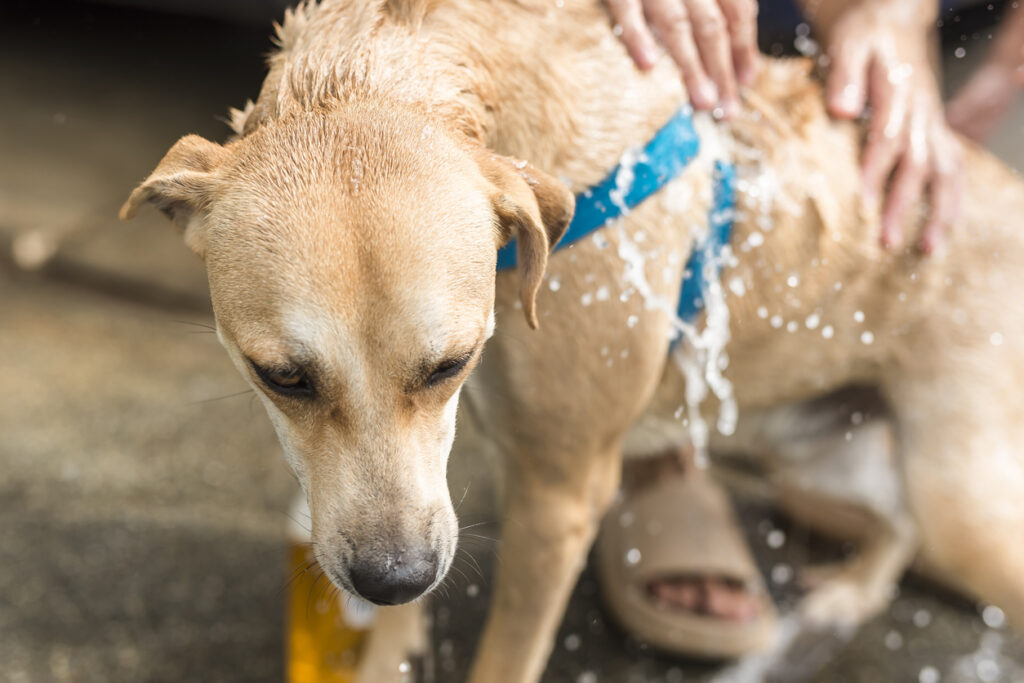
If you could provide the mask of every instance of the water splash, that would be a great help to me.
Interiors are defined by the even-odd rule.
[[[717,429],[726,436],[734,432],[739,415],[731,383],[723,374],[728,365],[725,347],[730,339],[729,312],[719,274],[722,266],[734,259],[727,245],[718,256],[704,260],[703,264],[705,325],[701,330],[680,318],[673,300],[655,293],[646,276],[646,256],[638,244],[641,240],[628,234],[621,220],[616,226],[618,237],[618,254],[625,264],[623,279],[625,285],[641,295],[646,310],[661,311],[670,319],[673,339],[679,340],[672,349],[672,356],[686,379],[685,399],[687,416],[686,424],[698,464],[706,464],[709,429],[699,408],[711,392],[719,401]],[[621,212],[623,218],[629,215],[630,211],[625,199],[633,185],[635,164],[645,159],[640,149],[629,149],[622,155],[615,179],[615,187],[609,194],[610,200]],[[697,243],[705,237],[707,226],[694,231]]]

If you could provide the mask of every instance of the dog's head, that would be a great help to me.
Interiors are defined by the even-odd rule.
[[[219,337],[236,365],[262,398],[290,463],[310,502],[314,548],[322,566],[337,585],[380,604],[403,603],[431,589],[443,578],[454,555],[458,531],[445,477],[460,390],[492,332],[496,249],[511,239],[517,239],[523,312],[535,327],[534,299],[551,249],[572,217],[572,196],[564,186],[539,171],[492,153],[437,126],[424,115],[380,107],[352,106],[337,111],[306,113],[269,123],[224,147],[192,135],[179,141],[124,206],[121,217],[130,218],[146,201],[155,204],[184,229],[185,242],[206,261]]]

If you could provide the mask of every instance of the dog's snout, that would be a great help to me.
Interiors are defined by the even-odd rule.
[[[358,560],[349,569],[351,583],[356,592],[365,599],[379,605],[396,605],[411,601],[425,592],[435,581],[439,565],[437,553],[432,549],[424,547],[420,549],[405,548],[393,553],[384,553]]]

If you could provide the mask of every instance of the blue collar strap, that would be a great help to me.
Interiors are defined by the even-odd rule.
[[[576,206],[573,220],[555,250],[567,247],[608,225],[655,193],[680,174],[699,153],[700,143],[693,124],[692,111],[688,106],[679,110],[672,118],[636,156],[630,169],[621,162],[597,185],[576,196]],[[679,306],[680,317],[689,322],[703,307],[705,263],[717,261],[716,257],[731,237],[734,190],[733,186],[734,174],[732,166],[725,162],[717,162],[715,176],[714,205],[709,217],[709,234],[707,240],[695,249],[687,265],[687,273]],[[516,251],[514,240],[497,251],[497,270],[516,267]],[[627,178],[631,169],[632,175],[625,187],[620,187],[621,178]]]

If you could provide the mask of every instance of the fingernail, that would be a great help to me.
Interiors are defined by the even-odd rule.
[[[890,225],[883,227],[881,240],[883,247],[888,250],[898,250],[902,244],[902,231],[897,227]]]
[[[714,106],[718,100],[718,90],[714,83],[709,81],[703,81],[698,85],[694,100],[698,100],[700,106],[706,108]]]
[[[640,57],[644,67],[647,68],[652,68],[656,63],[658,59],[658,53],[655,47],[651,45],[645,45],[640,50]]]
[[[839,110],[847,115],[854,116],[860,113],[859,108],[861,99],[859,88],[854,85],[850,84],[843,87],[841,91],[831,98],[833,108]]]

